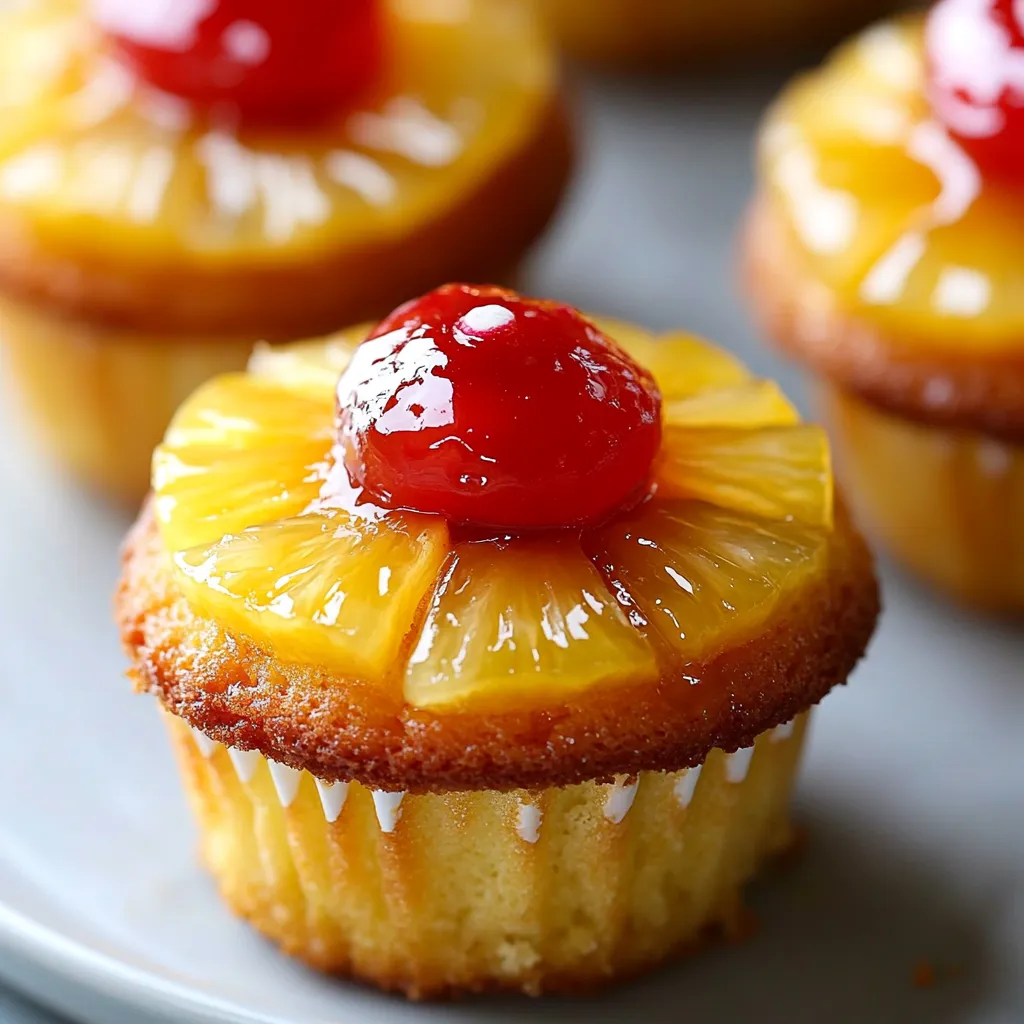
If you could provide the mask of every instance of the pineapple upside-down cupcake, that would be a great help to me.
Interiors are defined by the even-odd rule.
[[[571,55],[587,60],[638,67],[686,62],[702,63],[748,59],[753,54],[791,52],[820,41],[830,42],[896,7],[896,0],[720,0],[713,3],[702,0],[536,0],[556,36]]]
[[[158,697],[201,828],[203,854],[230,907],[307,963],[421,997],[479,989],[582,990],[639,972],[693,947],[711,930],[739,927],[741,886],[790,839],[787,804],[811,706],[846,677],[864,651],[878,614],[870,555],[833,498],[827,442],[819,428],[804,425],[773,383],[753,379],[732,356],[686,334],[657,339],[622,323],[587,320],[571,308],[488,287],[450,286],[401,307],[374,329],[353,329],[323,342],[259,352],[248,371],[207,382],[179,411],[154,459],[153,493],[127,543],[117,613],[136,686]]]
[[[39,0],[0,8],[0,327],[6,364],[46,445],[79,475],[122,498],[139,499],[148,487],[149,457],[178,404],[209,375],[243,368],[254,341],[308,337],[383,314],[409,296],[459,276],[508,276],[556,208],[571,161],[553,56],[521,0],[470,0],[441,8],[430,0],[318,0],[296,7],[273,0],[223,0],[175,5],[149,0]]]
[[[1024,612],[1024,250],[1024,81],[1013,69],[1024,65],[1024,14],[1007,0],[944,0],[927,15],[875,27],[839,51],[823,68],[791,86],[769,114],[761,135],[761,181],[746,237],[746,274],[756,309],[775,340],[818,374],[850,497],[869,529],[904,563],[926,579],[971,603],[1003,611]]]

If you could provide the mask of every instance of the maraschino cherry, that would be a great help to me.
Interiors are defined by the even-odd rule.
[[[230,107],[249,120],[305,120],[319,116],[359,96],[377,76],[381,62],[383,13],[380,0],[180,0],[93,0],[94,19],[112,40],[117,51],[139,76],[159,89],[179,96],[203,108]]]
[[[929,91],[933,109],[948,129],[973,157],[984,175],[996,179],[1024,182],[1024,0],[941,0],[931,9],[926,26],[926,47],[929,69]]]
[[[359,348],[338,384],[339,436],[348,477],[377,505],[443,515],[453,522],[510,531],[577,526],[599,522],[645,494],[661,435],[661,398],[652,376],[573,308],[552,302],[533,300],[499,288],[450,284],[395,310]]]

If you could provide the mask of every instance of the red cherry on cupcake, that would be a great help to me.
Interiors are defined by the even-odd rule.
[[[925,32],[930,98],[936,115],[976,161],[983,174],[991,178],[1024,183],[1024,0],[939,0],[929,14]]]
[[[170,0],[93,0],[94,19],[112,40],[116,50],[141,78],[158,88],[203,107],[230,105],[245,118],[263,120],[305,120],[325,113],[358,96],[377,75],[381,61],[382,25],[381,0]]]
[[[379,505],[440,514],[454,522],[512,531],[596,523],[640,498],[646,491],[661,432],[661,398],[652,376],[570,306],[524,298],[502,288],[448,285],[399,308],[360,346],[338,384],[339,436],[350,480]]]

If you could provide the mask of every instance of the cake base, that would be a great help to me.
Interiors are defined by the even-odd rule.
[[[157,338],[92,324],[3,297],[0,301],[0,344],[11,384],[16,388],[22,409],[42,447],[77,478],[114,499],[136,505],[149,489],[151,456],[177,407],[205,380],[220,373],[244,369],[252,347],[252,339],[231,337],[194,339]]]
[[[254,753],[227,749],[165,713],[202,837],[202,854],[230,907],[288,953],[323,971],[354,977],[417,999],[480,991],[585,992],[650,969],[699,946],[714,930],[736,935],[744,926],[741,890],[766,858],[790,845],[789,796],[803,741],[806,716],[759,737],[754,747],[730,755],[715,749],[700,769],[532,792],[477,791],[414,795],[386,794],[354,784],[329,787]]]
[[[859,520],[905,567],[962,602],[988,611],[1024,614],[1024,448],[979,433],[919,424],[880,410],[838,387],[821,385],[823,414],[830,427],[845,488]]]

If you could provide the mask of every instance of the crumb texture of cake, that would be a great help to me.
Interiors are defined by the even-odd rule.
[[[196,737],[181,720],[166,715],[192,807],[201,826],[203,855],[230,907],[288,952],[319,970],[363,979],[414,998],[444,997],[468,991],[589,992],[702,948],[710,939],[739,936],[742,922],[742,887],[766,860],[787,850],[792,838],[788,814],[789,791],[798,763],[807,716],[758,738],[752,750],[713,752],[702,766],[680,772],[646,772],[608,784],[586,783],[558,789],[461,792],[422,795],[382,793],[354,783],[329,790],[308,774],[282,775],[282,766],[238,757],[238,752]]]

